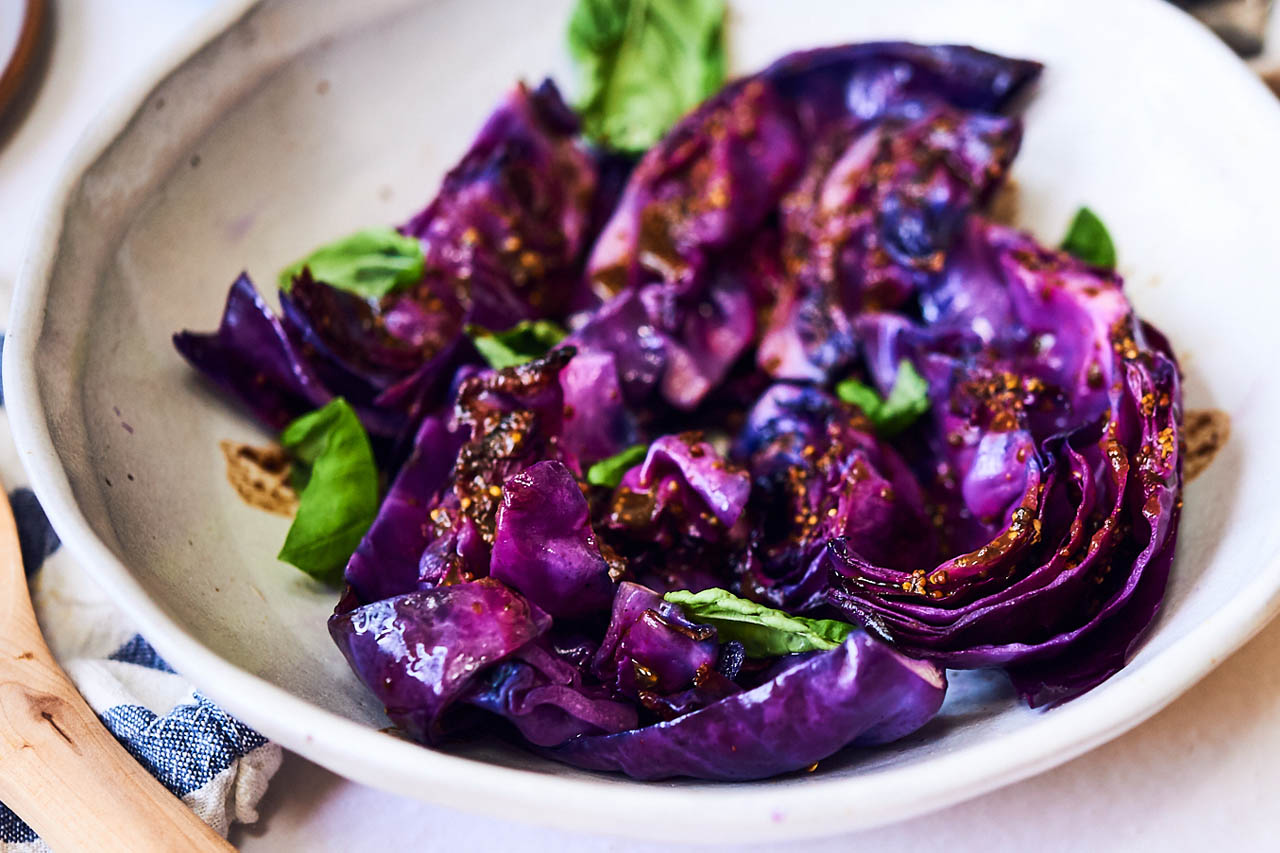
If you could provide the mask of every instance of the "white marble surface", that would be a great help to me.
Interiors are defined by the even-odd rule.
[[[1277,849],[1280,825],[1271,803],[1280,785],[1280,623],[1275,623],[1180,700],[1138,729],[1085,756],[1038,777],[933,815],[850,837],[793,845],[810,853],[841,850],[1002,851]],[[32,106],[16,127],[0,119],[0,292],[8,293],[18,272],[33,216],[67,152],[98,107],[172,37],[213,6],[217,0],[52,0],[56,33],[50,66]],[[657,846],[573,835],[484,819],[431,807],[348,782],[291,755],[264,800],[260,824],[239,830],[233,839],[243,851],[354,851],[391,849],[392,844],[414,850],[483,849],[645,851]],[[1271,52],[1265,63],[1280,65],[1280,17],[1275,17]]]

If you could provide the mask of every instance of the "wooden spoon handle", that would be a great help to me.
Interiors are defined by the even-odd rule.
[[[173,851],[227,851],[235,849],[151,776],[108,732],[56,662],[43,639],[30,604],[13,517],[7,501],[0,497],[0,798],[56,851],[119,851],[123,853],[169,853]]]

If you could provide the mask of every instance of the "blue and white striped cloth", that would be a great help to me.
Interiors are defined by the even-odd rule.
[[[252,823],[257,819],[257,805],[282,760],[281,749],[213,704],[176,673],[141,635],[136,633],[86,572],[65,551],[27,483],[11,440],[0,388],[0,478],[9,492],[36,614],[49,647],[104,724],[143,766],[223,836],[233,822]],[[49,849],[21,819],[0,803],[0,853],[34,853]]]

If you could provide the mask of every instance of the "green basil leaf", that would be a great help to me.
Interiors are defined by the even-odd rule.
[[[875,389],[855,379],[846,379],[837,384],[835,391],[840,399],[857,407],[867,416],[878,434],[886,437],[896,435],[904,430],[929,410],[928,383],[916,370],[910,361],[903,359],[899,364],[894,384],[887,399],[882,399]]]
[[[492,368],[501,369],[529,362],[544,355],[565,338],[567,333],[555,323],[543,320],[529,321],[525,320],[504,331],[494,332],[478,326],[468,326],[465,330],[477,349]]]
[[[368,437],[356,414],[344,400],[336,398],[324,407],[288,424],[279,441],[307,471],[300,495],[297,513],[278,557],[319,580],[334,584],[340,581],[343,568],[375,517],[379,503],[378,475]]]
[[[664,599],[680,606],[692,621],[713,625],[722,641],[737,641],[741,643],[747,656],[755,658],[773,657],[787,654],[837,648],[856,627],[837,620],[816,620],[792,615],[737,596],[721,588],[711,588],[694,593],[684,589],[665,593]]]
[[[894,384],[880,414],[880,429],[886,434],[891,435],[900,432],[913,423],[927,412],[930,406],[928,395],[929,387],[927,382],[916,370],[911,362],[905,359],[900,361]]]
[[[884,405],[884,400],[874,388],[858,380],[851,378],[847,378],[838,383],[834,389],[839,399],[855,406],[863,412],[866,416],[874,421],[879,414]]]
[[[324,246],[282,271],[279,277],[280,288],[288,293],[294,279],[307,267],[315,280],[368,299],[376,299],[420,281],[424,274],[424,257],[422,247],[416,238],[405,236],[391,228],[373,228],[363,230]]]
[[[625,473],[643,461],[647,453],[647,445],[637,444],[592,465],[588,470],[586,476],[587,482],[592,485],[616,488],[620,483]]]
[[[578,108],[586,134],[598,143],[629,152],[642,152],[654,144],[679,118],[721,87],[725,79],[724,0],[578,0],[571,16],[568,31],[568,49],[576,65],[581,91]]]
[[[1116,250],[1106,227],[1099,217],[1088,208],[1082,206],[1077,212],[1060,247],[1077,258],[1093,266],[1108,269],[1114,269],[1116,262]]]

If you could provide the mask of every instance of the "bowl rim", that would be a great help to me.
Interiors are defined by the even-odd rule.
[[[1124,678],[1106,685],[1105,701],[1076,700],[995,741],[975,744],[904,767],[881,767],[840,779],[813,777],[800,786],[753,783],[682,785],[634,782],[590,775],[569,777],[500,765],[421,747],[317,706],[224,659],[186,631],[149,595],[91,526],[78,505],[51,434],[40,391],[36,354],[45,316],[45,303],[69,205],[86,173],[128,128],[151,92],[204,46],[229,32],[268,0],[229,0],[156,57],[125,89],[110,100],[73,149],[44,205],[14,291],[2,368],[5,403],[18,452],[37,496],[65,546],[97,578],[112,599],[165,658],[213,700],[283,746],[355,781],[453,808],[577,831],[665,840],[733,842],[797,839],[869,828],[949,806],[1049,769],[1116,737],[1154,715],[1256,634],[1280,608],[1280,556],[1266,565],[1219,610]],[[1280,140],[1280,111],[1270,90],[1222,45],[1243,86],[1254,88],[1261,111],[1274,110],[1276,134]],[[1169,26],[1205,31],[1193,19],[1157,0],[1140,0]],[[872,810],[859,792],[873,784],[877,792]],[[558,801],[574,805],[547,810],[546,803]],[[446,779],[448,786],[424,784]]]

